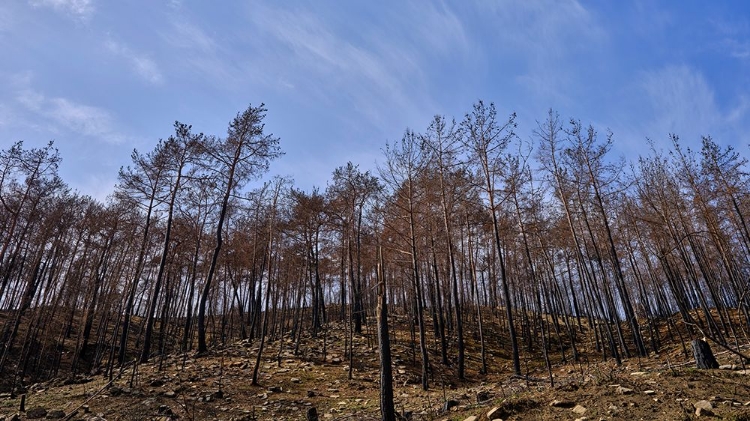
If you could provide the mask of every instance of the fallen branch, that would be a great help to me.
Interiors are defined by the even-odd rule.
[[[63,421],[68,421],[77,414],[79,410],[97,396],[114,382],[120,378],[125,368],[129,365],[135,363],[135,359],[133,362],[126,364],[122,366],[118,374],[108,382],[72,411],[67,415],[63,419]]]

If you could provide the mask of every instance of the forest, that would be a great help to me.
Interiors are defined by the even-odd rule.
[[[659,353],[665,340],[681,343],[686,356],[690,339],[702,337],[731,350],[749,341],[750,324],[750,187],[746,157],[706,136],[697,151],[684,146],[674,134],[667,152],[646,144],[639,159],[628,162],[611,152],[616,136],[551,111],[539,120],[529,139],[517,135],[516,115],[498,115],[494,104],[479,101],[460,119],[437,116],[421,131],[406,129],[402,138],[384,145],[376,171],[365,171],[350,161],[333,170],[326,186],[303,192],[287,177],[265,177],[274,160],[282,155],[282,141],[265,130],[266,106],[250,106],[232,118],[225,135],[203,134],[186,123],[174,122],[174,133],[149,151],[133,151],[130,165],[120,170],[115,190],[104,202],[71,190],[57,173],[62,158],[53,143],[29,150],[21,141],[0,152],[0,386],[2,390],[73,373],[112,372],[127,364],[143,363],[171,354],[192,353],[199,356],[218,346],[238,340],[252,341],[258,349],[252,381],[256,385],[264,346],[285,336],[299,347],[301,337],[325,335],[334,322],[347,327],[349,337],[375,331],[378,319],[399,318],[407,324],[425,391],[431,386],[430,372],[435,365],[450,366],[460,380],[469,375],[466,359],[477,360],[480,374],[501,370],[487,363],[485,344],[493,342],[508,352],[511,375],[522,375],[522,355],[540,355],[542,367],[579,359],[582,346],[597,350],[598,358],[619,364],[625,359]],[[502,336],[487,334],[490,321],[504,327]],[[360,355],[349,350],[349,374]],[[585,345],[579,337],[584,327],[591,330]],[[389,337],[387,324],[380,332],[381,342]],[[468,339],[480,345],[468,350]]]

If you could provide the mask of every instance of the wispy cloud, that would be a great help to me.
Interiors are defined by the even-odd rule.
[[[13,20],[11,17],[11,13],[9,9],[8,9],[6,5],[0,5],[0,36],[4,32],[10,32],[11,27]]]
[[[724,19],[714,19],[710,20],[711,25],[717,36],[718,42],[712,46],[736,59],[743,60],[750,60],[750,21],[746,20],[743,16],[734,20]]]
[[[232,49],[217,41],[202,28],[187,17],[176,12],[170,21],[166,29],[160,33],[161,39],[179,56],[178,61],[181,67],[172,70],[183,73],[186,77],[197,79],[196,83],[209,83],[212,87],[227,90],[235,90],[246,83],[248,78],[254,77],[253,73],[241,68],[246,59],[246,52]]]
[[[426,69],[430,67],[427,61],[430,54],[444,54],[452,49],[468,44],[460,20],[443,5],[426,6],[425,17],[414,31],[405,31],[409,24],[396,28],[378,28],[367,26],[359,29],[357,36],[353,38],[336,18],[299,7],[287,8],[254,4],[249,16],[257,38],[254,45],[262,51],[256,62],[277,70],[277,78],[271,82],[284,87],[294,86],[300,94],[317,102],[334,103],[361,115],[373,126],[381,126],[392,119],[394,113],[403,116],[429,115],[438,107],[432,103],[426,87]],[[410,9],[407,3],[405,14],[410,16]]]
[[[109,195],[114,191],[114,188],[118,181],[116,177],[106,176],[98,174],[89,174],[78,179],[72,180],[69,184],[72,189],[77,190],[91,196],[91,197],[100,201],[104,202]]]
[[[108,50],[126,60],[137,75],[151,84],[158,85],[163,82],[163,76],[156,62],[146,55],[138,53],[126,45],[109,39],[105,44]]]
[[[88,20],[93,14],[95,9],[93,0],[29,0],[29,4],[35,7],[46,7],[80,20]]]
[[[126,138],[117,131],[114,117],[108,111],[101,108],[80,103],[64,97],[50,97],[32,87],[30,74],[10,76],[10,86],[15,102],[3,104],[5,110],[4,114],[17,117],[15,124],[22,124],[38,130],[43,129],[52,133],[59,132],[64,130],[109,143],[120,143]]]
[[[504,2],[478,2],[477,7],[482,14],[487,15],[492,23],[494,41],[496,46],[491,49],[493,55],[497,57],[511,57],[515,66],[520,68],[516,82],[534,96],[549,103],[569,103],[573,97],[578,75],[579,63],[575,61],[585,53],[585,60],[590,60],[590,54],[604,50],[608,39],[607,32],[597,19],[596,15],[576,0],[549,0],[539,1],[512,0]]]
[[[726,47],[732,57],[744,60],[750,59],[750,40],[726,39],[723,43]]]
[[[538,58],[565,56],[569,51],[589,47],[592,42],[598,43],[606,38],[606,33],[589,10],[576,0],[552,0],[538,1],[513,0],[505,2],[481,2],[479,8],[491,12],[496,20],[496,35],[506,42],[508,47],[532,53],[543,52]]]
[[[171,31],[164,33],[164,37],[168,43],[177,48],[184,49],[194,50],[206,53],[212,53],[216,51],[218,46],[215,40],[202,29],[184,18],[178,18],[171,21]]]
[[[122,136],[116,133],[113,127],[115,122],[109,112],[100,108],[77,103],[65,98],[48,98],[37,92],[28,90],[19,94],[17,100],[29,110],[47,119],[61,127],[80,134],[100,139],[108,142],[117,143],[123,141]]]
[[[725,142],[732,143],[747,137],[750,127],[747,122],[750,109],[750,99],[740,94],[733,105],[729,103],[719,104],[714,89],[699,70],[686,65],[679,66],[668,66],[660,70],[646,73],[641,77],[641,88],[645,95],[646,104],[651,105],[646,113],[645,133],[659,142],[666,139],[669,133],[677,134],[689,142],[695,142],[702,136],[710,135],[721,139]]]
[[[670,66],[654,72],[645,73],[642,79],[642,87],[652,107],[654,119],[652,123],[656,132],[663,135],[670,133],[682,133],[694,136],[706,135],[722,121],[722,116],[716,104],[714,92],[701,73],[685,65],[680,66]]]
[[[7,126],[9,125],[11,120],[13,119],[13,115],[12,110],[8,106],[4,104],[0,104],[0,127]]]
[[[418,42],[422,45],[426,46],[428,51],[444,55],[449,55],[468,50],[471,43],[461,20],[443,1],[427,2],[416,1],[408,4],[411,9],[409,17],[420,16],[420,24],[415,26],[405,25],[405,27],[417,32],[420,38]]]

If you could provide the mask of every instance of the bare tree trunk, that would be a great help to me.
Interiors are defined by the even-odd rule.
[[[380,407],[383,421],[396,421],[396,416],[393,398],[393,386],[392,365],[388,321],[387,283],[386,283],[383,258],[382,253],[382,249],[378,246],[378,263],[377,267],[378,281],[378,303],[377,307],[378,319],[378,337],[380,364]]]

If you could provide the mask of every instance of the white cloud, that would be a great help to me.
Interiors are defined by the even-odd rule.
[[[733,98],[720,102],[715,91],[710,82],[698,69],[685,65],[671,65],[655,71],[641,74],[638,83],[633,91],[632,106],[639,109],[627,111],[630,115],[624,125],[614,132],[625,134],[624,138],[641,141],[647,137],[653,140],[658,147],[667,150],[672,149],[667,135],[676,133],[687,146],[699,148],[700,137],[709,135],[723,143],[738,146],[747,139],[750,132],[750,101],[745,94],[739,93]],[[630,146],[633,153],[643,153],[643,149],[635,144]]]
[[[107,176],[96,174],[89,174],[81,179],[75,179],[69,182],[70,187],[75,190],[82,192],[102,202],[104,202],[109,195],[113,193],[115,185],[117,184],[117,179]]]
[[[55,121],[71,130],[88,136],[101,138],[108,141],[117,142],[121,140],[117,137],[113,138],[113,119],[108,112],[99,108],[76,103],[64,98],[50,98],[47,102],[43,113],[51,118]]]
[[[204,53],[214,53],[217,49],[217,44],[213,38],[208,35],[200,28],[190,22],[182,19],[172,21],[171,27],[172,31],[167,33],[163,36],[172,46],[183,49],[188,49],[200,51]]]
[[[300,8],[278,8],[254,3],[250,15],[254,37],[251,41],[259,53],[253,62],[270,70],[277,77],[266,82],[280,89],[293,85],[301,97],[314,101],[347,108],[364,117],[371,125],[382,127],[395,117],[400,120],[407,116],[426,117],[436,109],[426,89],[427,54],[434,51],[440,54],[452,46],[446,39],[457,38],[458,45],[465,41],[460,21],[445,8],[430,7],[423,28],[412,32],[407,21],[403,27],[387,28],[361,27],[356,38],[346,35],[347,28],[333,25],[337,20],[333,17]],[[449,24],[448,33],[440,34],[443,24]]]
[[[750,59],[750,40],[746,39],[727,38],[721,41],[721,46],[731,57],[736,58],[742,60],[746,60]]]
[[[98,107],[78,103],[70,99],[61,97],[49,97],[31,87],[31,75],[27,74],[14,75],[9,78],[12,95],[15,99],[15,106],[8,103],[2,104],[2,114],[13,117],[13,124],[25,126],[37,130],[44,130],[53,133],[57,133],[64,130],[110,143],[120,143],[126,138],[116,130],[115,119],[108,111]]]
[[[29,4],[35,7],[45,7],[53,9],[58,12],[71,16],[77,19],[88,20],[92,15],[94,11],[94,0],[29,0]]]
[[[180,67],[174,70],[178,72],[185,72],[188,77],[198,79],[197,83],[209,83],[224,89],[236,90],[238,86],[243,86],[249,78],[255,77],[255,73],[241,67],[246,61],[246,52],[218,42],[199,26],[193,23],[185,17],[178,14],[171,21],[167,29],[161,32],[161,39],[178,53]]]
[[[501,2],[478,2],[477,6],[480,14],[487,17],[482,22],[492,22],[492,33],[494,46],[490,48],[489,54],[496,57],[506,57],[519,69],[515,79],[518,84],[543,102],[559,104],[571,104],[580,85],[579,74],[581,60],[592,61],[592,55],[605,51],[609,36],[594,14],[576,0],[545,0],[541,1],[512,0]]]
[[[136,74],[151,84],[157,85],[163,83],[163,77],[158,65],[152,59],[145,55],[136,52],[124,44],[109,40],[105,45],[111,52],[123,58],[128,61],[131,67]]]
[[[0,35],[4,32],[11,32],[13,20],[11,17],[11,13],[9,9],[7,9],[7,5],[0,5]]]
[[[736,17],[732,20],[726,19],[714,19],[710,20],[711,26],[717,35],[718,41],[711,47],[722,51],[732,57],[737,59],[746,61],[750,59],[750,22],[742,17]]]
[[[8,106],[4,104],[0,104],[0,127],[8,126],[13,118],[13,114],[12,110]]]
[[[700,72],[687,66],[669,66],[657,71],[644,74],[641,85],[652,108],[654,118],[652,122],[652,129],[655,136],[665,136],[670,133],[674,133],[694,137],[706,135],[719,128],[725,120],[716,103],[714,91]]]
[[[419,25],[405,25],[409,30],[413,30],[418,32],[424,45],[428,46],[431,51],[444,55],[448,55],[467,50],[470,44],[462,22],[459,17],[442,2],[412,2],[410,5],[411,9],[410,16],[419,16],[420,20]]]
[[[598,44],[606,38],[606,33],[591,13],[576,0],[552,0],[540,1],[513,0],[504,2],[480,2],[480,9],[495,14],[492,18],[496,28],[496,36],[508,44],[504,45],[531,54],[542,53],[537,56],[540,60],[548,57],[556,58],[565,56],[569,51],[588,47],[593,43]]]

